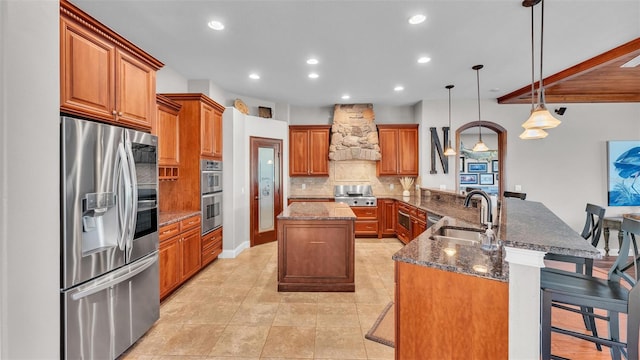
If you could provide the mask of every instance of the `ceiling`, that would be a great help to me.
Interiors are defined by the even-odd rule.
[[[455,84],[451,99],[476,99],[476,73],[470,68],[476,64],[485,64],[480,73],[480,92],[483,99],[497,99],[531,84],[531,10],[522,6],[520,0],[434,0],[424,1],[376,0],[315,0],[281,1],[257,0],[70,0],[77,6],[157,58],[186,79],[209,80],[222,89],[235,95],[300,106],[326,106],[338,103],[371,103],[385,105],[411,105],[421,100],[447,99],[446,84]],[[545,4],[544,45],[544,75],[555,74],[637,38],[640,34],[640,0],[547,0]],[[420,25],[408,25],[407,18],[416,13],[424,13],[428,19]],[[221,20],[225,25],[224,31],[213,31],[206,24],[212,20]],[[530,95],[524,91],[508,102],[526,102]],[[430,63],[417,64],[419,56],[431,57]],[[306,60],[311,57],[319,59],[318,65],[307,65]],[[260,80],[252,80],[247,76],[252,72],[260,74]],[[316,80],[307,77],[311,71],[320,75]],[[403,85],[404,91],[393,91],[396,85]],[[553,91],[550,87],[546,94],[549,102]],[[538,22],[540,5],[534,8]],[[352,97],[347,100],[340,99],[344,93]],[[536,79],[539,64],[536,59]]]

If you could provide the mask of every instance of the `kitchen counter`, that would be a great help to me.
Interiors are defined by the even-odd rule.
[[[176,211],[160,212],[159,217],[159,227],[165,226],[185,219],[194,216],[202,214],[199,210],[193,210],[191,211]]]
[[[277,216],[278,220],[355,220],[356,216],[348,205],[342,203],[328,202],[295,202],[284,209],[282,213]]]
[[[446,216],[432,226],[392,256],[393,260],[429,267],[451,272],[470,275],[504,282],[508,281],[508,269],[504,261],[504,252],[502,246],[494,250],[485,250],[478,244],[470,245],[458,244],[448,240],[436,240],[432,238],[432,234],[437,233],[442,226],[468,228],[478,228],[478,226]]]

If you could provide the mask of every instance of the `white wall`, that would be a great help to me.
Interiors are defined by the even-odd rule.
[[[285,203],[288,196],[288,124],[283,121],[244,115],[234,108],[228,106],[223,115],[223,133],[224,139],[233,139],[233,141],[223,141],[223,252],[219,257],[226,258],[233,258],[250,245],[250,150],[250,137],[255,136],[282,140],[282,169],[283,199]]]
[[[156,74],[156,93],[184,93],[188,92],[188,83],[187,79],[170,67],[165,65],[164,67],[159,70]]]
[[[506,190],[513,190],[516,184],[521,185],[529,200],[540,201],[577,231],[581,230],[585,219],[585,203],[590,202],[603,206],[607,205],[607,189],[606,140],[640,140],[640,104],[547,104],[551,110],[561,106],[567,106],[564,116],[557,116],[563,123],[558,127],[550,130],[547,139],[523,141],[518,137],[523,130],[520,126],[530,114],[530,105],[501,105],[493,101],[482,101],[482,120],[492,121],[504,127],[508,131],[506,162],[506,184]],[[448,105],[446,101],[424,101],[421,119],[423,128],[446,126],[448,121]],[[477,120],[477,102],[473,100],[458,100],[452,110],[452,131],[464,124]],[[423,186],[436,188],[443,183],[450,189],[455,189],[454,173],[430,175],[428,166],[422,166],[421,170]],[[640,211],[640,207],[608,207],[606,216],[611,216],[623,213]],[[428,148],[420,156],[427,161],[429,157]],[[429,144],[429,137],[423,138],[419,141]],[[448,166],[455,166],[453,157]]]
[[[321,125],[332,124],[333,119],[334,105],[329,106],[315,107],[310,107],[290,106],[290,118],[289,123],[292,125]],[[375,123],[384,124],[393,124],[416,123],[417,119],[414,106],[394,106],[378,105],[374,104]]]
[[[0,213],[0,359],[54,359],[59,357],[60,332],[59,291],[60,266],[59,137],[59,1],[35,0],[29,1],[0,0],[0,188],[2,200]]]

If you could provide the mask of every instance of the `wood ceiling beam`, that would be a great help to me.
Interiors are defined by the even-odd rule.
[[[620,68],[621,65],[640,55],[640,36],[622,45],[550,76],[544,79],[545,93],[545,103],[584,103],[607,102],[640,102],[640,66],[629,68]],[[526,104],[531,103],[531,85],[529,84],[497,99],[499,104]],[[535,89],[539,88],[539,81],[534,83]],[[620,81],[622,77],[624,81]]]

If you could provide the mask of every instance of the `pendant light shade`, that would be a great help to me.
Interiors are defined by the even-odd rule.
[[[525,129],[525,130],[519,137],[522,139],[542,139],[546,137],[547,137],[548,133],[545,131],[541,129]]]
[[[449,135],[448,143],[444,153],[445,156],[454,156],[456,155],[456,151],[452,148],[451,143],[451,138]],[[451,89],[455,86],[453,85],[448,85],[444,88],[448,89],[449,93],[449,123],[448,121],[450,134],[451,134]]]
[[[482,126],[480,124],[478,127],[479,133],[479,137],[478,141],[474,146],[472,150],[474,152],[488,151],[489,149],[482,139],[482,135],[481,130]],[[477,85],[478,107],[478,122],[482,121],[481,120],[480,103],[480,98],[479,75],[479,70],[483,68],[483,65],[476,65],[471,68],[476,71],[477,75]]]
[[[532,69],[531,73],[532,77],[531,91],[532,95],[532,108],[530,116],[521,126],[526,130],[520,136],[521,139],[540,139],[546,137],[548,134],[541,129],[548,129],[557,127],[561,121],[552,116],[546,108],[544,100],[543,71],[543,37],[544,15],[544,0],[538,0],[536,1],[523,1],[523,6],[527,7],[531,7],[531,51]],[[540,47],[540,75],[537,105],[534,105],[534,94],[535,90],[534,81],[534,7],[538,2],[542,2],[541,9],[541,24]],[[528,130],[540,130],[538,131],[526,131]]]

